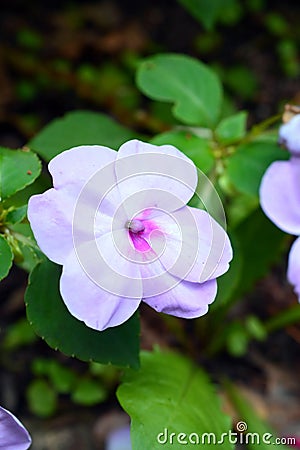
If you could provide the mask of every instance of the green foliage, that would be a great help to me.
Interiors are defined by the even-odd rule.
[[[214,310],[225,306],[232,298],[241,281],[242,267],[242,256],[238,240],[233,233],[230,233],[230,238],[233,248],[234,253],[234,257],[230,264],[230,267],[228,271],[218,279],[218,291],[216,299],[210,307],[210,310],[214,311]]]
[[[31,272],[36,265],[40,262],[45,259],[45,257],[37,245],[31,230],[29,223],[16,223],[10,226],[9,233],[8,237],[11,245],[14,252],[14,261],[22,268],[28,272]]]
[[[242,111],[238,113],[224,119],[219,123],[215,131],[216,137],[220,143],[224,145],[228,145],[238,141],[244,137],[246,133],[246,129],[247,113]]]
[[[61,299],[58,287],[61,270],[58,266],[46,260],[42,263],[37,265],[31,274],[25,296],[28,319],[38,335],[44,338],[51,347],[59,350],[69,356],[73,356],[86,361],[93,360],[97,362],[106,363],[110,362],[115,365],[137,367],[139,366],[139,321],[136,314],[125,323],[118,327],[111,328],[101,332],[91,329],[71,315]]]
[[[275,316],[268,319],[265,325],[265,327],[268,333],[273,332],[276,330],[278,330],[293,324],[298,323],[300,322],[300,305],[298,304],[297,304],[285,310],[281,311],[280,312],[280,313]]]
[[[275,12],[269,12],[265,18],[265,24],[269,32],[277,36],[284,36],[288,32],[289,26],[288,22],[285,19],[282,15]]]
[[[261,322],[259,318],[253,315],[250,315],[246,318],[245,327],[250,336],[259,341],[263,341],[267,336],[267,331],[265,325]]]
[[[212,146],[209,140],[202,137],[196,135],[188,131],[175,130],[156,135],[151,141],[151,143],[157,145],[173,145],[176,147],[188,156],[202,172],[207,173],[213,168],[214,162],[213,151]]]
[[[53,415],[57,407],[57,395],[55,391],[45,380],[41,379],[35,379],[29,386],[27,390],[26,395],[29,407],[32,412],[36,415],[43,418]]]
[[[237,190],[243,193],[254,196],[258,196],[259,187],[263,175],[270,164],[275,160],[280,160],[287,159],[289,155],[287,152],[283,152],[276,143],[270,142],[257,142],[253,141],[239,146],[234,154],[228,159],[227,168],[227,173],[230,180]]]
[[[282,68],[286,76],[293,78],[299,76],[300,72],[299,54],[298,49],[299,45],[292,39],[287,38],[280,41],[277,46],[277,52],[278,52]]]
[[[113,379],[115,380],[115,369],[111,366],[103,366],[102,374],[93,374],[91,370],[87,371],[83,374],[65,364],[63,364],[54,359],[36,358],[33,362],[32,367],[32,371],[36,378],[29,387],[30,396],[28,396],[30,403],[31,410],[37,415],[42,415],[44,411],[40,411],[39,398],[39,394],[41,389],[40,385],[48,390],[56,399],[49,410],[48,415],[53,414],[57,408],[59,398],[58,394],[69,395],[72,402],[85,406],[92,406],[103,402],[107,398],[111,385],[111,380],[106,376],[113,373]],[[35,388],[37,384],[39,389]]]
[[[210,0],[209,2],[206,0],[178,0],[191,14],[193,16],[208,30],[211,30],[214,26],[216,22],[220,20],[224,21],[224,15],[227,20],[232,23],[239,17],[239,4],[238,0]]]
[[[259,207],[259,200],[257,196],[249,195],[240,193],[232,198],[230,203],[227,208],[227,218],[230,228],[234,228],[241,222],[245,219]],[[229,180],[227,179],[230,184],[230,188],[232,186]]]
[[[48,378],[51,385],[57,392],[63,394],[71,392],[77,380],[77,376],[75,372],[68,367],[64,366],[53,359],[46,359],[38,358],[33,361],[32,369],[33,373],[37,376],[43,376]]]
[[[245,100],[253,100],[258,88],[258,83],[255,74],[248,68],[242,65],[237,65],[228,68],[224,73],[223,77],[225,85],[229,88],[232,92]]]
[[[105,386],[109,387],[116,384],[116,383],[119,379],[119,369],[114,366],[97,363],[92,361],[89,365],[89,370],[90,374],[96,377],[102,381]]]
[[[239,357],[245,354],[248,346],[249,340],[248,335],[245,331],[243,324],[238,321],[230,323],[226,331],[226,335],[225,335],[227,350],[232,356]]]
[[[265,8],[266,0],[248,0],[244,3],[246,3],[247,7],[250,11],[256,12],[260,12]]]
[[[264,214],[261,210],[256,210],[237,226],[235,230],[235,235],[239,242],[239,249],[241,261],[241,275],[239,285],[234,295],[238,297],[250,290],[254,283],[265,275],[271,265],[275,263],[279,258],[283,251],[286,237],[284,233],[275,226]]]
[[[89,370],[83,374],[65,364],[63,364],[54,359],[36,358],[32,364],[32,372],[37,377],[36,381],[44,380],[48,388],[58,394],[69,394],[71,399],[74,403],[86,406],[95,405],[104,401],[107,397],[111,388],[116,381],[116,369],[112,366],[107,366],[96,363],[90,363]],[[101,367],[101,373],[94,369]],[[33,411],[38,415],[40,413]]]
[[[196,432],[199,436],[205,433],[215,433],[217,438],[230,429],[230,419],[221,411],[220,402],[213,386],[204,371],[196,367],[187,359],[173,353],[156,351],[152,353],[146,352],[141,353],[141,367],[139,371],[127,370],[122,383],[118,389],[117,395],[121,405],[131,417],[131,437],[133,450],[151,450],[160,449],[162,444],[158,443],[157,436],[167,428],[169,437],[171,433],[176,433],[177,437],[181,433],[188,435]],[[176,436],[174,442],[175,447],[167,442],[164,448],[176,448]],[[228,450],[234,447],[225,441],[223,448]],[[194,448],[194,444],[187,441],[185,448]],[[206,442],[200,448],[209,449],[211,445]]]
[[[143,60],[138,69],[137,74],[137,84],[141,91],[152,99],[167,102],[174,104],[172,111],[173,111],[174,117],[185,124],[209,127],[215,127],[220,115],[222,102],[222,88],[218,78],[212,70],[199,61],[188,56],[177,54],[160,54]]]
[[[248,441],[244,440],[247,444],[247,449],[252,450],[260,450],[264,446],[274,446],[280,450],[286,449],[286,446],[280,444],[275,442],[276,435],[269,425],[266,424],[262,418],[258,416],[254,409],[249,402],[231,382],[227,381],[225,384],[226,391],[241,420],[246,423],[246,431],[244,432],[245,439],[247,434],[248,433],[252,433],[259,437],[252,440],[250,435]],[[264,438],[269,441],[264,442]]]
[[[73,402],[76,403],[87,406],[91,406],[104,401],[107,397],[107,390],[100,384],[99,380],[95,380],[88,378],[82,378],[78,383],[71,396]]]
[[[209,32],[204,32],[197,36],[195,40],[195,46],[201,55],[205,55],[208,54],[208,55],[215,50],[221,45],[222,41],[222,35],[219,33],[215,31],[216,32],[207,31]]]
[[[4,236],[0,234],[0,280],[1,280],[7,276],[12,265],[13,259],[13,253],[10,246]]]
[[[28,150],[13,150],[0,147],[0,201],[14,194],[30,184],[39,176],[41,169],[41,163],[36,155]]]
[[[229,353],[233,356],[238,357],[243,356],[247,352],[249,343],[253,339],[260,341],[263,341],[267,336],[266,328],[259,319],[255,316],[249,314],[243,322],[238,320],[231,322],[227,328],[225,337],[226,341],[226,346]]]
[[[36,341],[37,337],[32,328],[26,319],[27,318],[22,318],[11,325],[6,332],[3,343],[4,349],[9,350],[13,350],[32,343]]]
[[[41,193],[51,187],[50,178],[48,174],[42,173],[33,183],[21,190],[7,199],[3,202],[5,209],[8,209],[8,220],[10,216],[10,212],[11,210],[14,218],[15,213],[13,211],[14,209],[23,208],[27,208],[27,204],[31,196],[37,194]],[[10,223],[17,223],[14,221],[10,221]],[[21,210],[18,212],[21,213]]]
[[[27,213],[27,205],[25,205],[18,207],[9,209],[7,214],[6,217],[6,223],[9,224],[14,224],[19,223],[26,217]]]
[[[62,118],[57,119],[53,121],[44,128],[29,142],[28,146],[45,159],[45,161],[48,161],[58,154],[67,149],[81,145],[98,145],[107,146],[111,148],[116,149],[126,141],[134,137],[134,133],[130,130],[118,124],[106,115],[88,111],[77,111],[69,113]]]
[[[38,50],[42,47],[43,43],[43,39],[41,35],[34,30],[29,28],[21,28],[16,35],[16,39],[19,44],[23,47],[33,51]]]

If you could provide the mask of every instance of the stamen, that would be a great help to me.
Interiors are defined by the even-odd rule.
[[[137,233],[141,232],[145,230],[145,227],[142,221],[138,219],[133,219],[126,222],[125,227],[129,229],[132,233]]]

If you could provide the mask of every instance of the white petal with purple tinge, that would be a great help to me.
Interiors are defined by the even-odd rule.
[[[287,276],[289,281],[294,287],[294,289],[300,301],[300,237],[298,237],[293,244],[290,251],[289,255]]]
[[[51,160],[48,167],[53,179],[53,184],[55,188],[65,187],[67,185],[71,186],[78,193],[90,178],[101,169],[115,160],[118,152],[106,147],[97,145],[84,145],[82,146],[75,147],[61,153]]]
[[[29,434],[25,428],[22,424],[12,413],[1,407],[0,408],[0,450],[26,450],[30,447],[31,443],[31,438]]]
[[[300,132],[300,114],[296,114],[291,120],[281,126],[279,130],[279,139],[280,143],[284,144],[289,151],[294,154],[300,154],[300,138],[299,140]]]
[[[173,211],[184,205],[190,200],[194,193],[196,188],[198,179],[197,170],[193,162],[181,152],[171,145],[157,146],[145,143],[137,140],[133,140],[122,145],[119,150],[116,162],[116,174],[121,194],[123,200],[129,199],[133,195],[135,195],[135,208],[136,212],[146,208],[157,208],[166,211]],[[129,214],[132,215],[134,211],[128,210]]]
[[[28,208],[28,218],[35,237],[42,251],[47,255],[50,260],[59,264],[63,264],[66,258],[73,248],[72,229],[72,220],[75,203],[74,198],[64,191],[58,191],[52,188],[42,194],[32,196],[29,201]]]
[[[260,188],[260,200],[262,208],[267,216],[280,228],[285,232],[296,235],[300,235],[300,158],[293,157],[288,161],[277,161],[271,164],[263,177]]]
[[[141,280],[137,280],[140,282],[140,298],[128,298],[128,293],[132,288],[132,281],[130,278],[122,277],[122,283],[117,288],[120,295],[116,295],[103,289],[89,277],[78,260],[74,252],[68,259],[64,266],[60,282],[60,290],[65,303],[70,313],[90,327],[97,330],[103,330],[109,327],[118,326],[127,320],[134,314],[140,303],[142,295],[142,289]],[[101,274],[99,271],[99,276],[105,278],[107,274]],[[135,277],[136,273],[131,275]]]

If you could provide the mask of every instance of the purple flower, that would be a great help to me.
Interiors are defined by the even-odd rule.
[[[300,137],[300,115],[294,117],[291,121],[281,127],[279,133],[279,138],[280,142],[284,142],[291,154],[290,160],[286,161],[277,161],[271,164],[264,175],[262,181],[260,188],[260,198],[261,206],[267,216],[282,230],[293,235],[300,236],[300,152]],[[287,275],[289,281],[294,287],[294,289],[300,300],[300,238],[298,237],[293,244],[289,254],[288,269]]]
[[[126,425],[122,427],[114,430],[108,435],[105,450],[132,450],[132,448],[130,436],[130,425]]]
[[[118,152],[102,146],[79,146],[59,154],[48,164],[54,187],[42,194],[31,197],[28,208],[28,215],[33,232],[42,251],[53,261],[64,266],[59,286],[62,297],[71,314],[92,328],[102,330],[124,323],[136,310],[142,300],[158,311],[186,318],[198,317],[206,313],[209,305],[215,298],[217,289],[216,278],[228,270],[232,254],[231,246],[226,232],[206,211],[186,206],[197,186],[198,174],[193,162],[173,146],[165,145],[160,147],[134,140],[123,144]]]
[[[281,126],[279,132],[279,143],[284,144],[291,154],[297,155],[296,154],[300,155],[300,114],[296,114],[291,120]]]
[[[31,439],[29,434],[19,420],[11,413],[4,408],[0,407],[0,449],[7,450],[26,450],[30,447],[31,443]]]

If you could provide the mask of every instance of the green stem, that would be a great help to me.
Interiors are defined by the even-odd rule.
[[[11,230],[11,234],[19,241],[31,248],[39,253],[41,252],[40,248],[37,245],[33,240],[29,238],[18,232],[12,231]]]
[[[296,305],[282,312],[266,321],[264,325],[267,332],[270,333],[294,324],[300,321],[300,305]]]
[[[282,116],[281,114],[277,114],[277,115],[271,117],[265,120],[260,123],[253,126],[252,128],[242,141],[243,144],[248,142],[254,139],[271,126],[280,120]]]

